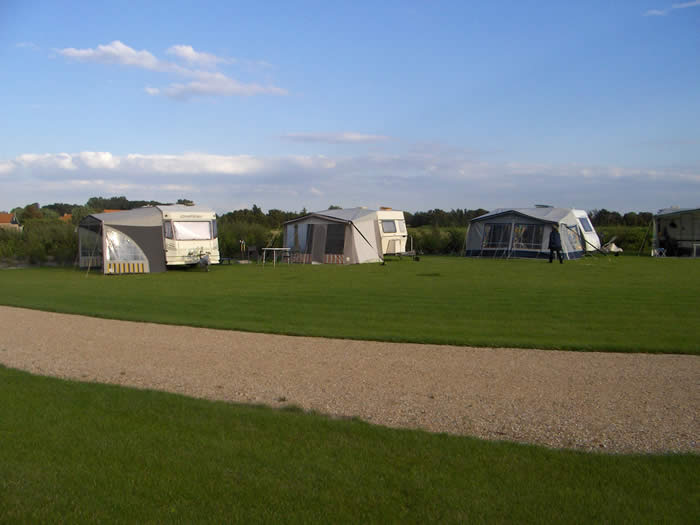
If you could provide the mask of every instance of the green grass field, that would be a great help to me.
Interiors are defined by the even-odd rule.
[[[295,410],[280,410],[197,400],[170,394],[39,377],[0,366],[0,523],[97,522],[124,523],[249,523],[253,522],[396,523],[452,522],[487,523],[694,523],[700,512],[698,496],[700,457],[695,455],[617,456],[581,453],[374,426],[355,420],[336,420]]]
[[[408,259],[351,267],[298,265],[286,266],[235,265],[213,267],[209,273],[198,270],[172,271],[161,274],[110,276],[69,269],[0,270],[0,304],[102,317],[285,334],[462,345],[528,347],[635,352],[700,353],[700,323],[696,322],[700,303],[700,262],[693,260],[622,257],[596,257],[560,264],[526,260],[489,260],[452,257],[423,257],[419,263]]]

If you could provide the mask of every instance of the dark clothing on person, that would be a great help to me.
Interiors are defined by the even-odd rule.
[[[559,260],[560,264],[563,264],[563,260],[561,238],[559,232],[553,227],[549,236],[549,247],[550,253],[549,258],[549,262],[552,263],[555,251],[557,252],[557,256]]]

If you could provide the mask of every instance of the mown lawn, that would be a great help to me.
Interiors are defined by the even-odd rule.
[[[455,257],[424,257],[418,262],[407,259],[390,261],[385,265],[373,264],[344,267],[300,265],[282,266],[238,265],[213,267],[210,273],[197,270],[142,275],[108,276],[69,269],[0,270],[0,304],[120,319],[299,335],[463,345],[529,347],[633,352],[700,353],[700,324],[696,318],[700,307],[700,260],[639,257],[597,257],[551,265],[545,261],[471,259]]]
[[[694,523],[700,511],[697,493],[700,459],[697,455],[617,456],[581,453],[374,426],[355,420],[336,420],[295,410],[281,410],[198,400],[170,394],[39,377],[0,366],[0,523],[94,522],[127,523],[186,523],[315,522],[332,523],[409,522],[610,523]]]

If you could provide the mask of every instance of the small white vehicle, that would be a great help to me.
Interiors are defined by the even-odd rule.
[[[376,213],[378,222],[383,255],[394,255],[406,253],[406,246],[408,237],[405,219],[403,211],[394,210],[390,208],[381,207]]]
[[[216,220],[216,215],[212,210],[204,208],[180,205],[158,206],[162,213],[163,221],[163,235],[166,264],[167,266],[200,264],[203,260],[207,264],[219,264],[218,236]]]

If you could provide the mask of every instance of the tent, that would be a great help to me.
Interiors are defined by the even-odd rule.
[[[466,237],[465,256],[489,257],[549,258],[549,235],[554,225],[558,226],[562,244],[562,251],[565,258],[570,259],[580,258],[584,255],[586,242],[584,233],[592,233],[586,231],[577,216],[580,210],[547,206],[537,206],[533,208],[507,208],[499,209],[472,219]],[[585,226],[593,229],[588,219]]]
[[[115,212],[90,214],[80,221],[78,231],[80,267],[101,267],[104,274],[164,272],[167,265],[197,264],[205,254],[209,262],[218,263],[219,259],[215,215],[212,210],[187,206],[163,205]]]
[[[383,254],[405,250],[406,228],[402,212],[391,210],[374,210],[358,207],[349,209],[339,209],[319,211],[284,223],[284,247],[290,249],[292,262],[306,263],[351,264],[383,261]]]
[[[653,255],[683,256],[700,257],[700,208],[668,208],[660,210],[653,218]]]

